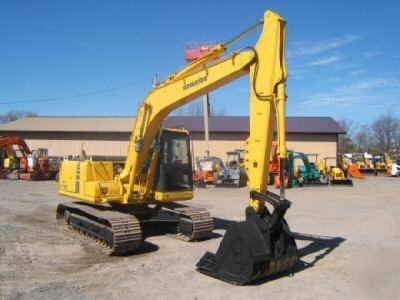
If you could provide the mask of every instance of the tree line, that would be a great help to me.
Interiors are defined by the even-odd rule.
[[[174,115],[181,116],[204,116],[203,100],[204,99],[200,98],[185,105],[181,107],[174,112]],[[225,107],[222,107],[218,109],[214,108],[214,106],[209,103],[208,104],[208,115],[211,116],[225,116],[226,112]]]
[[[11,122],[24,117],[36,117],[38,116],[37,113],[29,111],[10,111],[6,113],[1,115],[0,116],[0,124]]]
[[[385,153],[396,154],[400,152],[400,120],[392,111],[388,111],[382,114],[371,123],[359,125],[350,119],[343,119],[338,122],[347,133],[339,136],[338,151],[340,154],[347,153],[361,152],[376,153]]]

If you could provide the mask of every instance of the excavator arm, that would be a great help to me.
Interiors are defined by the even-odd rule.
[[[294,237],[284,219],[285,214],[291,203],[284,197],[284,175],[286,152],[285,104],[286,100],[285,86],[287,75],[285,60],[285,20],[271,11],[267,11],[264,16],[262,33],[254,48],[248,48],[238,52],[234,52],[217,62],[210,62],[227,50],[227,45],[221,44],[216,47],[209,54],[190,64],[182,70],[170,76],[148,94],[140,108],[129,146],[127,163],[119,179],[125,192],[125,201],[129,201],[132,194],[137,192],[143,200],[151,194],[155,165],[159,151],[150,151],[151,145],[156,138],[166,117],[175,109],[248,73],[250,74],[250,133],[246,143],[245,168],[249,179],[250,197],[249,206],[246,210],[246,221],[232,223],[225,234],[218,251],[214,254],[207,251],[197,264],[197,269],[203,273],[236,284],[245,284],[257,279],[281,272],[293,266],[297,259],[297,248]],[[280,196],[267,192],[269,162],[275,123],[277,128],[278,154],[280,161],[280,171],[281,191]],[[140,174],[146,159],[151,152],[152,157],[147,174]],[[268,209],[266,202],[272,207],[272,211]]]
[[[26,158],[27,155],[31,153],[30,149],[24,140],[18,137],[10,136],[11,137],[8,136],[4,137],[0,137],[0,148],[6,148],[15,145],[19,147],[22,151],[21,151],[24,157]]]
[[[151,154],[151,162],[157,161],[158,151],[151,150],[164,121],[171,112],[179,107],[236,79],[250,73],[250,134],[246,144],[246,171],[248,175],[250,189],[262,194],[266,194],[269,159],[275,120],[277,115],[278,151],[280,158],[286,158],[285,135],[285,84],[287,76],[284,53],[285,43],[285,20],[271,11],[267,11],[263,20],[257,24],[263,24],[263,30],[255,47],[232,53],[216,62],[214,60],[225,52],[227,48],[225,44],[219,44],[208,54],[169,76],[155,88],[150,91],[140,107],[130,141],[125,167],[119,178],[125,202],[129,202],[133,195],[138,195],[142,199],[150,196],[154,177],[154,165],[149,167],[147,173],[142,175],[143,165]],[[261,199],[252,199],[249,204],[257,211],[265,204]]]

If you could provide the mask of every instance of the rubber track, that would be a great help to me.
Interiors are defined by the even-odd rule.
[[[181,217],[189,219],[192,221],[192,232],[190,236],[184,233],[180,233],[178,237],[188,241],[195,241],[204,239],[209,238],[214,228],[213,224],[213,220],[210,215],[208,211],[202,208],[199,208],[187,206],[179,206],[171,209],[167,208],[167,209],[178,213]]]
[[[143,240],[140,224],[136,217],[132,215],[122,213],[114,211],[104,210],[100,210],[88,205],[84,205],[77,203],[61,203],[57,209],[57,219],[63,218],[63,214],[58,213],[61,206],[63,208],[63,212],[67,210],[72,213],[84,216],[87,215],[91,216],[91,220],[100,219],[108,224],[112,231],[113,235],[113,244],[109,245],[102,237],[96,234],[74,226],[70,224],[66,224],[70,230],[78,232],[82,237],[95,242],[102,247],[101,251],[109,255],[120,255],[132,252],[138,249],[141,245]]]

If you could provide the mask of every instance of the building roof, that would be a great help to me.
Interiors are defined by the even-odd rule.
[[[0,131],[18,131],[41,132],[129,132],[132,130],[135,118],[133,117],[95,117],[87,116],[77,117],[69,116],[65,117],[51,116],[42,116],[38,117],[27,117],[19,119],[15,121],[0,125]]]
[[[335,120],[331,117],[286,117],[286,131],[289,133],[346,133]],[[210,132],[249,132],[249,116],[214,116],[209,118],[209,128]],[[188,130],[194,132],[203,132],[204,128],[203,117],[179,116],[168,117],[165,123],[165,127],[183,127]]]
[[[46,116],[44,117],[26,117],[15,121],[0,125],[0,133],[6,131],[23,132],[131,132],[133,128],[135,119],[134,117],[84,117],[54,117]],[[287,133],[330,133],[339,134],[345,132],[335,120],[331,117],[287,117]],[[209,128],[210,132],[249,132],[249,116],[213,116],[209,118]],[[192,132],[204,132],[203,117],[183,116],[169,116],[165,122],[165,127],[179,127],[184,128]]]

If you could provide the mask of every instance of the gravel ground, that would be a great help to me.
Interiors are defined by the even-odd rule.
[[[57,195],[55,182],[31,182],[0,180],[0,299],[49,299],[60,298],[75,299],[79,298],[130,299],[144,298],[179,299],[236,299],[249,298],[256,299],[277,298],[281,299],[348,298],[400,298],[399,288],[400,268],[400,178],[378,177],[355,182],[355,187],[307,187],[287,190],[287,198],[294,203],[287,214],[287,220],[296,237],[300,253],[300,260],[289,274],[248,286],[238,287],[206,276],[195,271],[195,264],[207,250],[217,251],[227,220],[242,220],[248,197],[248,189],[217,189],[197,190],[193,201],[187,204],[207,208],[215,219],[216,229],[212,239],[202,242],[188,243],[169,236],[154,236],[147,239],[147,249],[145,253],[121,257],[106,257],[84,244],[71,233],[58,229],[55,220],[55,209],[58,202],[67,200]]]

